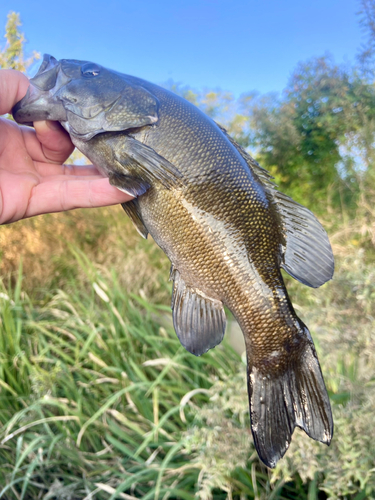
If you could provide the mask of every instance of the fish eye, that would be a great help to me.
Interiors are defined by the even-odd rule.
[[[100,73],[100,69],[98,65],[92,63],[88,63],[88,64],[83,65],[81,69],[81,72],[84,77],[90,78],[98,76]]]

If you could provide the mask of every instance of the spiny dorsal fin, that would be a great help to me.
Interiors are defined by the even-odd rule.
[[[221,302],[204,296],[197,291],[187,286],[177,270],[171,270],[171,277],[174,281],[172,301],[173,321],[175,330],[181,343],[188,351],[197,356],[201,355],[217,345],[222,341],[225,332],[226,322],[226,318],[223,306]]]
[[[285,244],[281,250],[281,267],[293,277],[304,284],[314,288],[319,287],[332,278],[334,270],[334,259],[327,233],[312,212],[277,190],[275,185],[272,181],[272,176],[264,169],[238,144],[231,138],[224,128],[219,125],[219,127],[233,145],[245,160],[250,168],[260,180],[269,194],[275,208],[280,217]]]
[[[228,133],[226,129],[217,123],[217,125],[226,137],[237,150],[244,159],[251,169],[268,189],[276,189],[276,186],[273,181],[273,178],[269,172],[258,164],[243,147],[236,142]]]

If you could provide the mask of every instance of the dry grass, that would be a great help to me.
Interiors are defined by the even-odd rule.
[[[85,253],[89,260],[96,263],[105,270],[117,269],[122,286],[129,291],[138,293],[141,289],[146,296],[155,295],[161,302],[166,300],[166,289],[160,282],[160,273],[168,277],[169,267],[168,260],[152,241],[142,239],[135,230],[120,206],[86,210],[82,209],[60,214],[50,214],[22,221],[3,227],[0,233],[0,245],[1,251],[0,272],[3,276],[16,275],[21,261],[25,272],[23,287],[27,293],[32,294],[40,288],[54,288],[63,286],[81,272],[68,249],[69,245],[73,245]]]

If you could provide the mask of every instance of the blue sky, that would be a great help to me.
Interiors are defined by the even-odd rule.
[[[329,52],[337,62],[353,62],[363,38],[356,13],[360,10],[359,0],[191,0],[99,0],[39,0],[35,2],[28,0],[3,0],[0,4],[0,26],[3,30],[8,12],[12,10],[20,13],[27,41],[26,50],[50,53],[57,58],[73,58],[93,61],[119,71],[141,77],[156,83],[162,83],[170,80],[196,88],[218,88],[231,91],[237,96],[244,92],[256,90],[262,93],[283,90],[295,65],[300,61]]]

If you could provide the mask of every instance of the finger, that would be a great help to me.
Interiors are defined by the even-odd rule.
[[[2,69],[0,72],[0,116],[6,113],[10,113],[13,107],[26,93],[29,83],[27,77],[18,71],[9,69]]]
[[[45,161],[55,163],[62,163],[70,156],[74,149],[74,147],[67,132],[62,127],[58,122],[44,121],[34,122],[34,126],[37,140],[40,142],[38,151],[38,142],[34,140],[28,143],[29,147],[33,149],[33,154],[29,151],[32,157],[41,161]],[[31,139],[31,136],[27,129],[23,129],[26,133],[25,138]]]
[[[20,127],[26,148],[30,156],[36,161],[47,163],[63,163],[71,153],[73,146],[68,135],[60,125],[56,122],[44,122],[34,122],[35,129],[30,127],[22,126]]]
[[[47,183],[51,184],[54,183],[58,183],[68,181],[66,182],[80,181],[101,180],[105,178],[99,174],[95,174],[97,175],[85,175],[81,176],[77,175],[73,176],[59,175],[50,176],[52,175],[44,176],[42,176],[38,178],[38,182],[41,183]]]
[[[24,218],[32,191],[39,181],[37,176],[32,173],[16,173],[4,169],[0,169],[0,224],[3,224],[17,221]]]
[[[1,168],[7,168],[15,170],[20,166],[23,170],[25,167],[25,161],[32,168],[32,160],[26,151],[21,128],[13,121],[6,118],[0,118],[0,156]],[[2,97],[0,94],[0,102]]]
[[[110,185],[107,178],[91,180],[59,180],[56,182],[43,182],[37,185],[33,190],[25,216],[29,217],[46,213],[59,212],[79,208],[91,208],[112,205],[126,202],[132,199],[133,197],[120,191],[116,188]]]
[[[74,177],[95,176],[99,178],[104,178],[93,165],[56,164],[47,163],[36,161],[35,166],[36,170],[40,176],[44,177],[57,176],[69,176]]]

